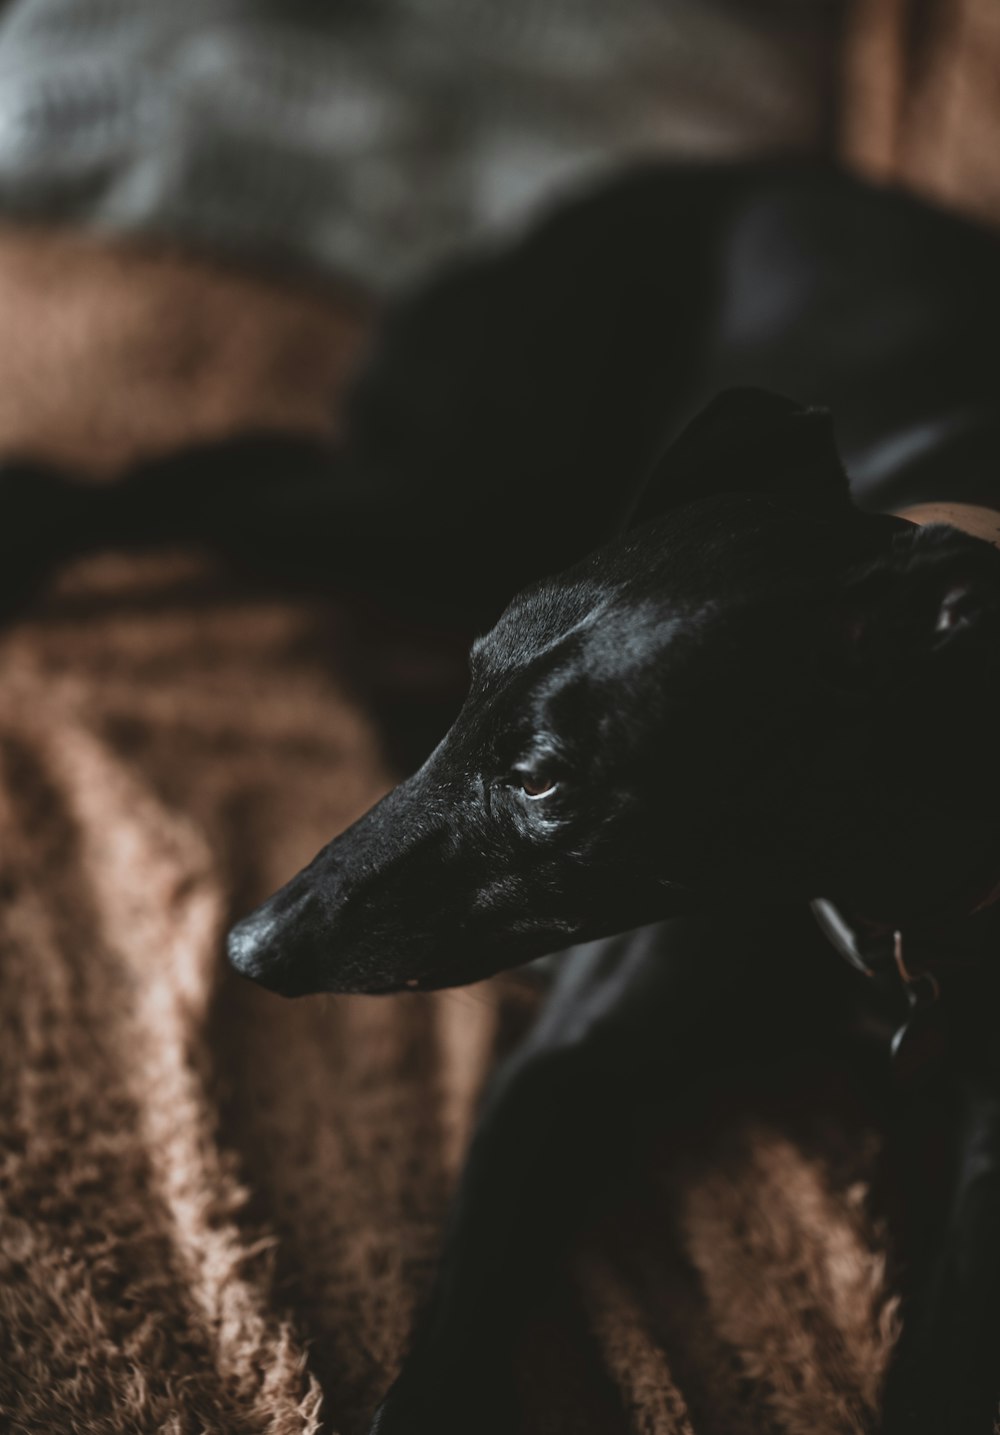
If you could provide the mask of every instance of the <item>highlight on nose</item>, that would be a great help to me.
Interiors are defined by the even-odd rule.
[[[231,929],[227,941],[227,950],[230,963],[237,972],[272,990],[281,991],[286,988],[284,979],[287,975],[287,964],[282,960],[280,930],[282,923],[264,907],[246,917]]]
[[[327,933],[312,873],[306,868],[232,928],[227,939],[229,962],[238,973],[281,995],[297,996],[325,989],[323,956],[327,943]]]
[[[231,965],[241,974],[258,980],[273,960],[272,938],[276,922],[263,911],[253,913],[236,924],[229,933],[227,944],[228,954]]]

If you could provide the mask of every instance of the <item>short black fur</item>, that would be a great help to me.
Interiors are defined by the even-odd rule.
[[[619,1165],[611,1118],[583,1135],[582,1115],[632,1105],[654,1081],[677,1084],[741,1051],[749,1030],[771,1050],[845,1034],[860,996],[809,926],[807,901],[825,895],[887,926],[992,944],[998,919],[973,910],[1000,874],[1000,769],[993,759],[1000,708],[1000,553],[952,528],[920,530],[874,511],[929,498],[996,500],[1000,245],[976,229],[831,173],[791,166],[647,171],[564,208],[514,250],[442,277],[398,311],[358,395],[339,474],[355,509],[388,498],[386,536],[367,558],[376,581],[445,605],[461,593],[483,615],[525,584],[472,652],[470,693],[452,728],[423,765],[233,932],[229,950],[238,969],[284,994],[448,986],[577,943],[531,1041],[497,1080],[472,1151],[437,1287],[402,1373],[375,1421],[381,1433],[513,1430],[507,1394],[512,1331],[593,1186],[593,1151]],[[999,994],[995,962],[956,974],[950,997],[959,1053],[941,1088],[955,1137],[952,1181],[933,1199],[915,1190],[904,1337],[886,1395],[884,1431],[968,1435],[989,1429],[1000,1395],[998,1124],[1000,1081],[989,1019]],[[833,412],[855,499],[842,471],[826,408]]]

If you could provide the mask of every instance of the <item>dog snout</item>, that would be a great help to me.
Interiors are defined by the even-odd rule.
[[[322,986],[313,895],[307,890],[293,885],[291,890],[282,890],[234,926],[229,933],[227,944],[229,961],[236,971],[270,990],[286,996],[296,996],[319,990]]]

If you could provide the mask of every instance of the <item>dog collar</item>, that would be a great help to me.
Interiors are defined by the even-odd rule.
[[[859,971],[892,993],[894,1031],[890,1043],[891,1068],[896,1085],[901,1088],[912,1088],[926,1081],[928,1075],[939,1070],[948,1052],[949,1040],[947,1017],[942,1011],[940,982],[931,969],[913,970],[908,967],[902,932],[878,927],[865,921],[850,922],[839,907],[824,898],[810,904],[819,926],[836,951]]]

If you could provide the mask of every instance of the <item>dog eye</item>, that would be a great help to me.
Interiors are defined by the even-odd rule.
[[[546,797],[555,791],[558,785],[556,781],[545,774],[518,774],[515,778],[515,784],[528,799],[538,799]]]

